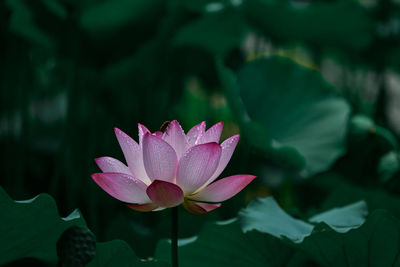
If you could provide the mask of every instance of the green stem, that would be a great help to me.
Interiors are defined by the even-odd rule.
[[[171,245],[171,259],[172,267],[176,267],[180,266],[178,264],[178,207],[173,207],[172,210],[172,221]]]

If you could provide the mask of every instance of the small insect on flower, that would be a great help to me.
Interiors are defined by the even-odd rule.
[[[164,121],[160,127],[160,131],[163,132],[165,132],[171,122],[172,121]]]
[[[139,211],[156,211],[182,204],[188,211],[199,214],[207,213],[221,206],[221,202],[233,197],[251,182],[256,176],[244,174],[230,176],[222,179],[217,179],[229,162],[239,140],[239,135],[234,135],[219,144],[221,134],[223,126],[222,122],[216,124],[206,131],[206,126],[205,122],[200,123],[185,133],[177,120],[163,122],[160,130],[152,133],[144,126],[139,123],[139,144],[121,130],[115,128],[115,133],[124,155],[127,165],[116,159],[109,157],[101,157],[94,160],[103,172],[93,174],[92,178],[101,188],[113,197],[127,204],[129,208]]]

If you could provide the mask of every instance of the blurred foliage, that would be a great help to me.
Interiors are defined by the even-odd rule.
[[[251,202],[246,209],[240,211],[239,217],[242,228],[245,232],[255,229],[261,232],[267,233],[278,238],[284,236],[296,243],[300,243],[308,236],[312,233],[314,226],[310,223],[319,223],[323,222],[333,229],[337,232],[344,233],[359,227],[363,224],[368,213],[368,208],[365,201],[359,201],[343,207],[335,208],[313,216],[307,220],[308,222],[294,218],[284,212],[272,197],[262,199],[256,199]]]
[[[77,226],[87,228],[86,223],[77,209],[67,217],[61,219],[58,214],[56,205],[51,196],[45,194],[39,195],[30,200],[22,201],[13,201],[0,186],[1,211],[4,215],[0,230],[2,240],[0,250],[1,259],[0,264],[10,263],[19,266],[18,264],[28,264],[28,261],[22,262],[21,259],[31,260],[32,259],[40,260],[36,264],[46,264],[50,266],[60,266],[64,263],[68,266],[72,265],[61,261],[57,256],[59,248],[59,242],[63,242],[60,237],[64,233]],[[114,240],[107,242],[97,243],[95,249],[95,255],[91,257],[90,262],[87,266],[169,266],[169,264],[154,260],[143,261],[137,258],[135,254],[126,242],[119,240]],[[68,250],[72,247],[78,247],[81,254],[83,250],[91,249],[87,245],[76,243],[84,238],[75,232],[71,232],[76,236],[70,239],[71,244],[66,244],[60,248]],[[74,261],[73,266],[81,266],[78,261]],[[67,254],[67,258],[72,256]]]
[[[187,244],[180,244],[180,260],[183,266],[204,266],[205,263],[208,266],[233,266],[237,267],[242,266],[283,266],[287,261],[288,256],[292,254],[291,248],[285,247],[280,240],[272,238],[265,234],[254,231],[249,233],[243,233],[237,223],[234,222],[226,225],[207,224],[202,231],[197,239],[193,240],[187,240]],[[169,256],[170,244],[165,240],[161,240],[156,251],[156,257],[160,259],[169,260]],[[207,251],[214,251],[214,253],[204,253]]]
[[[296,266],[300,264],[329,265],[332,259],[353,262],[366,253],[364,247],[370,245],[376,250],[370,259],[370,265],[394,264],[393,254],[400,250],[396,242],[400,202],[399,158],[400,102],[398,91],[400,87],[400,3],[392,0],[286,0],[168,0],[1,0],[0,5],[0,146],[1,185],[13,199],[30,199],[41,193],[50,194],[56,201],[62,217],[78,207],[99,242],[108,241],[98,249],[111,253],[108,257],[140,262],[134,253],[127,256],[117,248],[130,251],[127,244],[108,240],[121,239],[128,242],[139,258],[156,257],[168,259],[160,244],[155,255],[157,241],[169,236],[169,212],[147,213],[132,212],[102,191],[89,177],[97,170],[93,158],[109,155],[119,159],[123,157],[113,133],[113,127],[118,127],[133,137],[137,134],[137,123],[142,123],[154,131],[166,120],[177,119],[186,130],[204,119],[209,126],[218,121],[225,121],[223,139],[239,132],[243,136],[223,176],[241,172],[259,176],[248,188],[210,214],[199,216],[180,212],[180,238],[199,236],[197,241],[183,247],[181,256],[193,259],[206,251],[219,251],[223,257],[203,259],[210,265],[227,264],[231,257],[246,265]],[[232,218],[253,198],[274,195],[281,207],[294,217],[308,218],[321,211],[365,200],[371,214],[363,226],[341,236],[325,224],[318,224],[314,233],[299,247],[256,231],[242,233],[238,224],[215,226],[214,221]],[[33,200],[27,213],[15,215],[22,220],[45,209],[51,213],[55,204],[45,204],[35,211]],[[240,249],[229,250],[230,239],[251,247],[248,257]],[[383,237],[389,238],[392,250],[384,251],[378,245]],[[0,212],[14,214],[14,210],[7,197]],[[47,224],[60,219],[57,214],[41,220]],[[29,237],[21,230],[15,242]],[[360,254],[352,253],[345,249],[354,245]],[[344,247],[345,255],[339,255],[338,247]],[[36,201],[47,199],[49,195],[40,195]],[[8,229],[9,225],[3,221],[0,229]],[[363,241],[365,237],[372,238],[371,244]],[[375,255],[383,255],[381,264]],[[395,235],[388,236],[390,228]]]
[[[58,216],[57,209],[53,199],[48,195],[40,195],[30,200],[24,201],[13,201],[0,187],[0,194],[2,217],[2,222],[0,230],[2,238],[0,253],[1,259],[0,264],[6,263],[23,258],[37,258],[47,262],[57,262],[56,243],[60,235],[68,228],[74,226],[82,226],[87,227],[78,210],[76,210],[67,217],[61,218]],[[32,226],[37,224],[37,228]]]
[[[397,151],[391,151],[384,155],[379,162],[378,169],[378,174],[380,178],[383,183],[387,182],[392,178],[399,174],[400,168],[400,156]]]
[[[322,266],[327,266],[331,265],[340,266],[357,266],[361,265],[378,266],[397,266],[400,264],[398,256],[399,246],[400,223],[398,219],[392,216],[387,211],[379,210],[371,214],[367,221],[360,228],[343,235],[336,232],[323,223],[316,225],[311,235],[299,246]]]
[[[282,162],[300,169],[304,169],[307,175],[327,169],[335,159],[343,153],[343,146],[349,111],[348,103],[334,95],[334,91],[322,80],[319,74],[314,71],[301,67],[288,60],[274,57],[268,59],[261,59],[249,63],[239,70],[236,86],[231,76],[226,70],[222,70],[222,79],[226,81],[226,93],[237,118],[241,118],[240,122],[253,147],[262,149],[266,156]]]
[[[398,266],[399,236],[400,224],[399,220],[383,210],[376,210],[368,218],[364,224],[345,234],[339,233],[323,222],[317,223],[311,232],[304,239],[301,243],[291,241],[284,235],[279,239],[270,234],[253,231],[243,233],[237,221],[223,222],[206,225],[197,238],[183,241],[180,246],[182,266],[201,266],[205,263],[209,266],[243,266],[247,265],[256,266],[357,266],[362,265],[381,266]],[[161,259],[168,260],[170,245],[166,240],[161,240],[156,251],[156,256]],[[284,228],[283,224],[291,224],[293,219],[280,217],[280,221],[273,222],[275,228]],[[206,251],[214,251],[217,253],[203,253]],[[386,241],[389,246],[382,246]]]

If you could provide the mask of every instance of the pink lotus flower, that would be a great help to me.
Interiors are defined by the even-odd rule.
[[[239,135],[234,135],[218,145],[223,126],[222,122],[216,124],[205,132],[205,121],[193,127],[186,135],[175,119],[168,126],[165,132],[156,131],[153,135],[145,126],[138,124],[139,132],[139,144],[121,130],[115,128],[115,133],[124,155],[128,166],[116,159],[109,157],[103,157],[94,159],[103,173],[93,173],[92,178],[101,188],[113,197],[128,204],[128,207],[138,211],[154,211],[177,206],[183,204],[188,211],[199,214],[206,213],[220,207],[220,203],[234,196],[252,181],[256,177],[251,175],[236,175],[224,178],[214,182],[226,167],[239,140]]]

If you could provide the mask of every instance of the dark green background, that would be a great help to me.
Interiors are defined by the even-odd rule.
[[[398,75],[400,56],[400,4],[394,1],[315,0],[311,1],[243,0],[238,1],[174,0],[0,0],[0,11],[0,185],[14,200],[29,199],[41,193],[48,193],[55,199],[61,216],[66,216],[76,208],[80,209],[88,226],[100,242],[118,239],[128,242],[138,256],[144,258],[154,255],[158,240],[169,236],[169,211],[142,213],[132,211],[102,191],[89,176],[98,171],[93,158],[108,155],[122,160],[123,156],[114,135],[113,127],[118,127],[137,140],[137,122],[155,132],[165,120],[177,119],[186,131],[199,122],[206,121],[208,126],[220,121],[225,121],[223,139],[237,133],[241,133],[241,140],[230,163],[222,176],[244,173],[259,176],[245,190],[210,214],[199,216],[180,211],[180,238],[199,234],[204,223],[231,218],[253,198],[273,194],[284,209],[299,217],[308,217],[316,212],[361,199],[367,199],[370,210],[386,209],[395,217],[400,216],[400,209],[392,203],[399,203],[399,167],[395,160],[378,169],[381,157],[390,151],[396,151],[398,138],[389,118],[387,102],[390,97],[388,74]],[[364,114],[370,123],[366,126],[352,121],[353,114]],[[353,78],[360,73],[373,75],[371,80]],[[331,62],[342,71],[340,75],[326,65]],[[371,83],[375,85],[374,97],[367,97]]]

